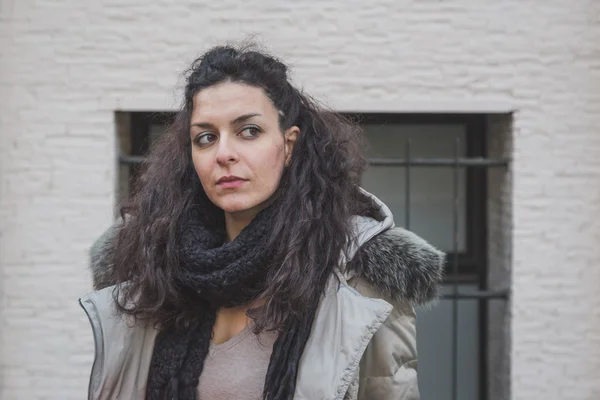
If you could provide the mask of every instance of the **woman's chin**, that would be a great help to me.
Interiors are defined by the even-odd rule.
[[[250,201],[250,199],[242,199],[238,198],[236,199],[232,199],[228,201],[224,199],[218,203],[216,205],[226,213],[233,214],[241,214],[253,211],[259,209],[261,202]]]
[[[270,204],[272,199],[273,194],[270,192],[268,196],[263,193],[239,193],[224,193],[209,195],[210,200],[220,209],[229,214],[238,214],[242,215],[247,214],[253,216]]]

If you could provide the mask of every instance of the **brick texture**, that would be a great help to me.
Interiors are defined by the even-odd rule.
[[[380,103],[390,110],[403,111],[400,105],[444,101],[454,105],[496,102],[513,106],[512,202],[510,223],[512,279],[510,370],[512,399],[600,399],[600,295],[600,221],[600,9],[597,0],[497,1],[442,0],[406,1],[265,1],[251,3],[238,1],[105,0],[93,2],[69,0],[0,0],[0,399],[84,399],[92,354],[92,339],[86,319],[76,298],[91,288],[87,266],[89,245],[112,218],[116,180],[114,111],[125,109],[172,109],[177,105],[180,74],[194,57],[212,44],[239,40],[253,34],[293,66],[295,81],[329,104],[350,104],[358,111]]]

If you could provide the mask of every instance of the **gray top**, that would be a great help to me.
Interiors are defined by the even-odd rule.
[[[277,337],[277,332],[271,331],[264,331],[257,335],[252,332],[252,324],[249,324],[244,330],[227,341],[220,344],[210,344],[209,353],[205,359],[203,371],[199,379],[198,394],[199,399],[224,400],[261,400],[264,386],[264,382],[272,351],[273,345]]]

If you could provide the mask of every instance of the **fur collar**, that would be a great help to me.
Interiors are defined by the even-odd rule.
[[[359,276],[378,291],[381,295],[393,301],[409,301],[416,304],[423,304],[437,299],[439,286],[442,280],[445,261],[445,254],[435,248],[423,239],[415,234],[402,228],[391,228],[377,235],[362,245],[346,266],[345,274]]]
[[[435,248],[418,236],[411,232],[401,228],[391,228],[377,235],[362,245],[346,266],[346,273],[361,277],[385,297],[393,301],[408,301],[418,304],[423,304],[436,299],[438,295],[438,289],[443,277],[445,254]],[[121,223],[117,223],[96,240],[91,249],[91,266],[94,290],[98,290],[115,284],[111,280],[111,270],[112,242]]]
[[[112,277],[113,263],[112,265],[113,251],[113,242],[116,238],[119,229],[123,223],[122,219],[120,219],[112,226],[105,231],[92,245],[90,249],[90,255],[91,261],[90,265],[94,290],[100,290],[115,284]]]

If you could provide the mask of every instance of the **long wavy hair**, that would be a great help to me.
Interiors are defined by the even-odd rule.
[[[351,233],[350,219],[354,215],[376,215],[377,211],[359,189],[360,178],[366,164],[361,152],[362,133],[358,126],[340,115],[325,108],[290,84],[286,65],[272,56],[251,48],[220,46],[211,49],[194,61],[187,72],[183,104],[172,125],[153,148],[143,167],[129,202],[120,209],[124,222],[116,239],[114,257],[114,280],[120,289],[115,292],[115,299],[121,312],[160,323],[187,326],[191,319],[185,295],[176,284],[179,271],[177,228],[186,212],[194,204],[211,209],[216,218],[222,218],[223,212],[211,203],[204,192],[192,162],[189,131],[194,96],[203,89],[225,82],[241,83],[261,88],[279,112],[279,123],[282,133],[294,124],[301,129],[291,155],[291,163],[284,170],[277,193],[279,203],[268,243],[275,255],[268,277],[264,296],[266,303],[254,317],[258,331],[267,326],[283,329],[288,319],[302,314],[307,304],[315,304],[324,290],[327,279],[338,265]]]

